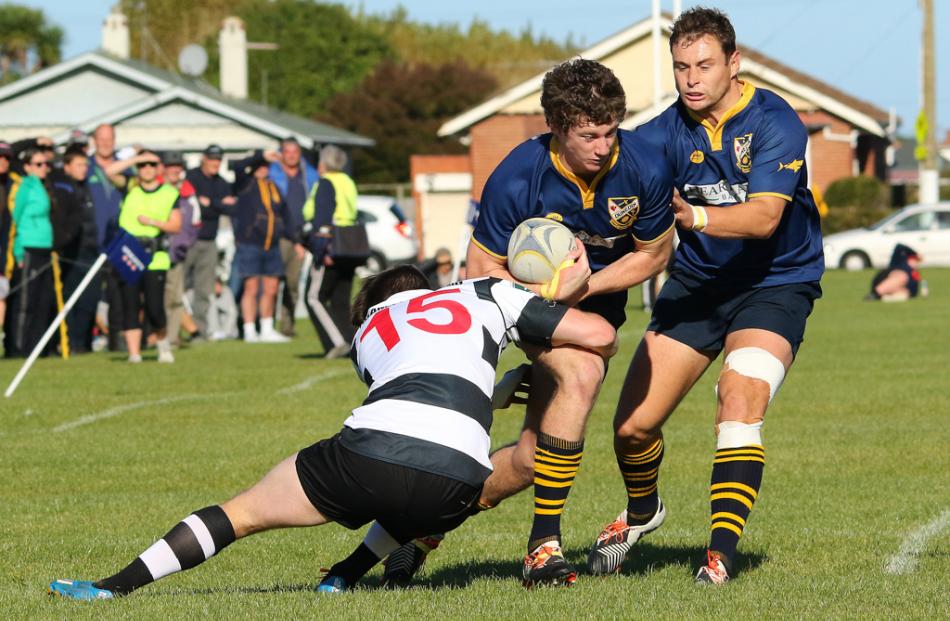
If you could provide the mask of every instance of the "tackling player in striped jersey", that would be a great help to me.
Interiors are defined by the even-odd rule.
[[[434,291],[417,268],[402,265],[366,281],[353,306],[353,323],[360,326],[354,339],[351,356],[362,380],[369,386],[369,395],[344,423],[344,430],[283,460],[253,487],[224,503],[194,511],[118,573],[97,581],[55,580],[49,586],[50,593],[76,600],[107,599],[127,594],[158,579],[198,565],[241,537],[276,528],[314,526],[335,521],[353,530],[374,521],[364,540],[350,556],[333,566],[316,590],[336,593],[353,585],[379,560],[414,538],[455,528],[473,513],[493,464],[489,460],[492,392],[498,356],[510,340],[546,348],[568,344],[586,348],[606,358],[616,352],[616,331],[602,317],[546,301],[513,283],[493,278],[469,280]]]

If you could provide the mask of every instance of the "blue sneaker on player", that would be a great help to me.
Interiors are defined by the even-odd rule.
[[[95,587],[91,581],[80,581],[64,579],[57,579],[50,583],[49,588],[49,593],[67,599],[84,601],[88,601],[100,599],[112,599],[116,595],[111,591]]]
[[[322,580],[320,584],[316,587],[316,592],[321,593],[341,593],[347,591],[348,587],[345,581],[342,577],[327,574]]]

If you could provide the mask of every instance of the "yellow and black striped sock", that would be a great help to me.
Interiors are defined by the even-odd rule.
[[[765,453],[762,445],[750,445],[734,448],[723,448],[716,451],[712,473],[710,490],[711,532],[710,549],[724,555],[730,563],[735,556],[737,545],[757,496],[761,483],[765,460]]]
[[[547,541],[560,540],[560,518],[583,455],[583,440],[569,441],[540,433],[537,442],[534,461],[535,473],[534,481],[535,499],[534,518],[527,551],[532,551],[539,545]]]
[[[650,520],[658,508],[658,495],[657,490],[658,470],[664,454],[664,439],[660,437],[644,451],[627,453],[617,457],[618,462],[628,494],[627,517],[628,524],[644,524]]]

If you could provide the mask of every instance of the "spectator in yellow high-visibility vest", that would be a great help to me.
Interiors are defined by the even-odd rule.
[[[119,218],[119,226],[133,236],[152,253],[152,259],[142,279],[136,284],[120,283],[124,335],[131,363],[141,363],[141,349],[142,327],[139,318],[143,297],[146,316],[157,338],[158,361],[165,363],[175,362],[167,335],[164,303],[165,277],[171,263],[165,247],[165,235],[180,232],[181,218],[177,204],[179,193],[173,186],[162,182],[159,176],[160,158],[154,151],[144,150],[137,159],[137,182],[123,200]]]
[[[320,180],[314,187],[304,207],[304,217],[309,221],[311,233],[310,249],[313,254],[313,262],[307,285],[307,307],[328,359],[348,355],[353,334],[353,328],[349,321],[351,292],[356,266],[350,262],[334,261],[331,255],[332,228],[339,226],[351,226],[357,223],[357,189],[351,177],[343,171],[348,161],[346,153],[335,145],[327,145],[321,149],[319,167]]]

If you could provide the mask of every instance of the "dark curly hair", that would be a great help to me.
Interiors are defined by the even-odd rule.
[[[718,39],[727,58],[731,57],[736,50],[736,38],[734,29],[726,14],[719,10],[705,7],[697,6],[682,13],[674,23],[669,41],[671,50],[680,43],[690,44],[704,35],[710,35]]]
[[[416,289],[431,289],[429,282],[419,269],[411,265],[400,265],[384,271],[365,280],[352,305],[350,319],[353,326],[358,327],[364,322],[369,309],[399,292]]]
[[[626,113],[626,99],[621,83],[610,69],[595,61],[578,58],[563,63],[550,70],[543,79],[541,101],[547,123],[551,129],[565,132],[581,123],[589,122],[596,125],[609,124],[622,121]]]

